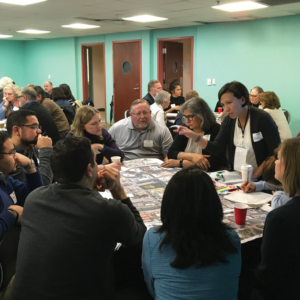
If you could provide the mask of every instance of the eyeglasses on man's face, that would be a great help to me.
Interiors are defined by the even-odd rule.
[[[25,96],[21,95],[19,96],[15,97],[18,99],[19,99]]]
[[[18,127],[27,127],[33,130],[41,130],[42,132],[42,126],[41,126],[38,124],[32,124],[28,125],[21,125]]]
[[[14,149],[12,150],[8,153],[0,153],[1,154],[5,154],[13,156],[15,155],[17,151]]]
[[[136,117],[140,117],[141,115],[145,116],[149,114],[151,112],[147,111],[149,112],[144,111],[143,112],[135,113],[131,112],[131,114],[135,115]]]
[[[184,121],[188,121],[186,120],[192,121],[193,119],[196,115],[189,115],[187,116],[183,115],[182,120]]]

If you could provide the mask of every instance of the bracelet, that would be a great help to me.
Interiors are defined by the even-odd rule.
[[[14,224],[16,224],[19,218],[19,215],[17,211],[11,208],[8,208],[7,211],[9,211],[13,213],[14,214],[15,212],[16,216],[16,219]]]
[[[10,106],[8,105],[3,105],[3,107],[8,108]]]
[[[201,138],[201,135],[199,135],[195,141],[197,144]]]
[[[180,159],[179,165],[181,169],[182,167],[183,169],[183,159]]]

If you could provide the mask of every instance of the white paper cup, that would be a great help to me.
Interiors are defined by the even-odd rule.
[[[121,157],[119,156],[115,156],[111,157],[111,159],[112,163],[117,162],[121,162]]]
[[[250,165],[245,164],[241,166],[242,180],[245,181],[251,181],[253,169],[254,168]]]

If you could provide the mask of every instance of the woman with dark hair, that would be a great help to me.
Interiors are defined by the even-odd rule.
[[[213,171],[217,169],[221,166],[227,167],[227,162],[225,154],[225,148],[217,155],[210,155],[207,151],[202,149],[194,140],[183,135],[176,135],[175,139],[168,152],[168,159],[161,164],[162,167],[185,167],[196,164],[205,170]],[[192,131],[198,134],[203,138],[212,141],[214,141],[220,130],[220,125],[216,121],[215,117],[208,105],[201,97],[194,97],[183,104],[180,110],[183,115],[182,120]]]
[[[201,148],[206,150],[210,155],[217,155],[228,146],[229,163],[232,170],[241,171],[241,164],[249,164],[253,166],[253,170],[252,179],[258,178],[262,175],[262,170],[265,159],[273,155],[274,151],[280,144],[280,138],[277,126],[271,116],[262,110],[257,108],[248,106],[249,100],[249,94],[247,88],[240,82],[234,81],[224,85],[219,91],[218,96],[220,102],[227,115],[223,121],[219,133],[213,142],[205,140],[199,133],[190,130],[182,126],[173,131],[178,133],[194,140]]]
[[[69,101],[70,103],[74,103],[76,100],[73,95],[69,85],[67,84],[61,84],[60,86],[59,84],[59,89],[60,87],[63,91],[65,95],[65,99]]]
[[[169,107],[165,109],[166,113],[178,113],[179,109],[180,109],[180,105],[182,105],[185,101],[184,97],[182,96],[182,92],[180,84],[177,80],[178,79],[174,79],[169,82],[169,92],[171,95],[170,102],[171,100]]]
[[[223,222],[223,209],[211,178],[197,166],[193,166],[181,170],[172,177],[164,192],[161,209],[161,215],[162,225],[148,230],[144,236],[142,262],[145,279],[149,292],[156,300],[165,299],[187,299],[191,300],[212,299],[232,300],[237,299],[238,284],[241,266],[240,247],[240,239],[236,232]]]
[[[61,88],[57,87],[52,89],[52,98],[55,103],[62,108],[62,107],[71,105],[69,101],[67,99],[66,101],[66,96]]]

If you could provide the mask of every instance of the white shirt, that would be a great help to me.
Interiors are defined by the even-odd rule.
[[[248,150],[246,158],[246,164],[248,164],[252,165],[253,169],[254,170],[258,168],[255,155],[252,145],[251,133],[250,126],[250,112],[249,115],[248,120],[247,122],[244,131],[244,138],[242,134],[242,130],[238,125],[238,118],[236,118],[235,130],[234,135],[234,144],[235,146],[242,145],[248,148]]]
[[[285,139],[292,138],[292,134],[288,123],[286,118],[281,108],[277,109],[273,109],[265,108],[264,110],[270,114],[276,124],[277,125],[280,136],[280,138],[282,143]]]
[[[159,123],[163,125],[166,125],[167,121],[167,118],[165,113],[161,105],[156,104],[158,103],[153,103],[150,107],[152,117]]]

